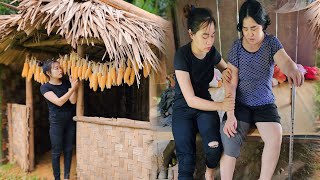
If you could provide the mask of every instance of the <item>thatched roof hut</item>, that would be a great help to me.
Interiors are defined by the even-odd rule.
[[[150,19],[146,16],[142,17],[131,13],[130,5],[123,1],[87,0],[72,1],[66,0],[18,0],[20,1],[18,14],[0,16],[0,63],[7,64],[24,59],[27,53],[31,53],[42,58],[49,56],[70,52],[70,47],[75,49],[80,45],[98,46],[100,48],[91,48],[91,50],[86,50],[86,54],[90,54],[94,58],[102,60],[108,60],[118,62],[125,58],[136,61],[140,69],[142,65],[142,59],[148,61],[155,70],[159,70],[159,60],[152,48],[156,47],[160,52],[164,53],[167,36],[166,31],[170,29],[170,23],[160,18],[154,19]],[[124,7],[127,11],[115,8],[112,6]]]
[[[8,15],[0,15],[0,63],[5,64],[14,64],[22,67],[23,62],[30,54],[40,60],[45,60],[52,57],[57,58],[61,55],[68,54],[74,50],[82,58],[88,55],[88,59],[97,62],[105,62],[115,65],[130,61],[135,63],[138,66],[133,66],[137,80],[140,78],[139,71],[145,65],[142,63],[147,61],[158,74],[154,73],[150,79],[143,79],[145,86],[141,88],[139,92],[135,87],[130,87],[130,91],[124,91],[127,87],[123,86],[110,90],[108,96],[113,98],[107,99],[111,102],[115,102],[117,97],[129,92],[136,95],[139,94],[139,101],[131,103],[130,112],[134,112],[137,108],[141,112],[143,119],[138,120],[149,120],[149,122],[142,122],[150,126],[157,123],[156,110],[156,101],[151,98],[159,94],[160,89],[156,80],[165,79],[166,71],[171,72],[173,64],[171,63],[175,49],[171,22],[165,20],[158,16],[149,13],[121,0],[17,0],[20,2],[18,8],[18,14]],[[32,170],[34,166],[34,127],[32,82],[26,79],[26,105],[29,117],[25,120],[30,127],[27,138],[28,156],[27,158],[28,162],[27,170]],[[85,90],[83,81],[81,80],[77,95],[77,110],[76,114],[78,118],[84,117],[85,100],[84,95]],[[114,105],[112,110],[123,111],[127,104]],[[138,123],[137,128],[145,127]],[[119,93],[113,93],[120,89]],[[123,109],[115,109],[120,106]],[[103,93],[95,93],[98,95]],[[109,106],[113,106],[110,102]]]

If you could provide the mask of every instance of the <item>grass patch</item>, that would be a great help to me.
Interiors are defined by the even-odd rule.
[[[28,173],[23,172],[13,164],[7,163],[9,164],[7,164],[0,166],[0,179],[11,180],[40,180],[40,178],[36,176],[32,176],[27,174]],[[20,170],[17,170],[18,169]]]

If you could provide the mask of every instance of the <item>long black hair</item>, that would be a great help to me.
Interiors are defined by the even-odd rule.
[[[258,24],[263,26],[263,30],[266,30],[267,28],[271,23],[269,15],[267,14],[265,10],[259,2],[255,0],[247,0],[247,1],[243,3],[240,9],[239,14],[239,22],[237,26],[237,30],[241,32],[243,27],[243,21],[246,17],[250,17],[254,19]]]
[[[204,8],[196,8],[195,6],[191,5],[187,5],[183,8],[184,14],[184,15],[187,19],[187,28],[191,30],[193,32],[191,33],[196,33],[197,31],[201,29],[201,27],[206,27],[212,23],[214,23],[215,26],[216,24],[216,22],[214,18],[210,9]]]

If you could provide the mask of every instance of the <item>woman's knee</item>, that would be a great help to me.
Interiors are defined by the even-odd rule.
[[[267,138],[263,138],[264,144],[267,145],[273,146],[276,147],[281,147],[282,141],[282,131],[280,130],[278,131],[276,131],[272,133],[272,135]]]
[[[219,145],[213,146],[209,146],[209,148],[206,153],[206,163],[208,168],[213,168],[217,167],[221,158],[221,157],[223,150],[222,146],[219,142]]]

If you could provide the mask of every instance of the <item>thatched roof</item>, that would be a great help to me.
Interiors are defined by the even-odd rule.
[[[310,28],[314,35],[316,47],[320,48],[320,0],[317,0],[308,6],[307,15],[307,17],[311,26],[310,27]]]
[[[81,1],[65,0],[18,0],[20,1],[18,14],[0,16],[0,63],[8,64],[18,60],[27,53],[46,55],[51,54],[56,54],[71,51],[70,45],[73,49],[80,45],[85,44],[105,47],[104,52],[91,51],[93,55],[101,53],[100,59],[108,59],[116,63],[123,59],[135,60],[140,68],[142,65],[142,59],[151,63],[154,69],[159,69],[159,60],[152,49],[154,46],[163,53],[165,52],[165,40],[166,38],[165,29],[158,23],[125,11],[117,9],[105,3],[107,0],[85,0]]]

